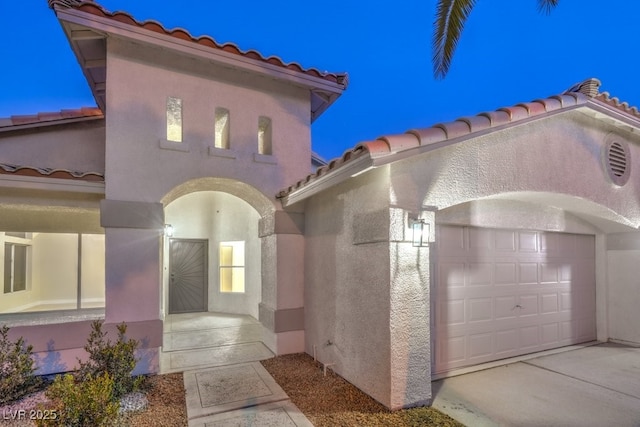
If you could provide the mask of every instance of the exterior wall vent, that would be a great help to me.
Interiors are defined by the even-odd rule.
[[[619,186],[625,185],[629,178],[630,174],[631,160],[628,145],[624,142],[619,140],[619,137],[611,135],[607,139],[607,143],[605,147],[605,151],[604,155],[605,165],[609,177],[613,183]]]

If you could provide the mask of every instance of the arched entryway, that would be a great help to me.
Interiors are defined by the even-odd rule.
[[[204,364],[211,365],[216,357],[221,357],[220,364],[225,364],[225,357],[233,357],[235,362],[246,357],[260,359],[272,356],[263,342],[264,328],[259,321],[259,306],[262,300],[262,244],[259,231],[261,219],[270,216],[273,208],[270,202],[260,193],[248,185],[225,179],[208,178],[188,182],[175,189],[164,198],[166,231],[163,240],[162,282],[163,286],[161,308],[164,322],[163,371],[183,370]]]

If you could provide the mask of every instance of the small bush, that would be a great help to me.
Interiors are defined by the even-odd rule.
[[[22,336],[16,342],[9,342],[8,335],[9,328],[5,325],[0,330],[0,404],[2,404],[16,400],[36,390],[41,385],[41,379],[35,375],[35,370],[31,345],[25,346]]]
[[[98,427],[115,425],[118,419],[119,404],[114,398],[114,380],[106,373],[93,378],[89,373],[82,381],[76,381],[73,375],[69,374],[56,376],[54,383],[47,389],[46,396],[52,401],[52,405],[47,408],[47,413],[54,414],[54,419],[42,419],[37,421],[39,426],[67,426]]]
[[[97,320],[92,323],[92,331],[84,348],[90,356],[86,362],[80,362],[79,376],[81,380],[91,377],[95,378],[107,373],[113,382],[113,397],[116,401],[126,394],[139,389],[143,377],[132,378],[132,372],[136,365],[135,351],[139,345],[137,340],[127,340],[125,336],[127,327],[125,323],[118,325],[118,340],[114,343],[105,338],[107,333],[102,331],[103,321]]]

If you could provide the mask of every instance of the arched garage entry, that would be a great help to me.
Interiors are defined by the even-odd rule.
[[[605,251],[601,244],[604,234],[627,231],[633,227],[631,222],[607,208],[587,200],[561,194],[524,192],[500,195],[455,205],[436,213],[435,272],[431,294],[433,323],[433,372],[437,374],[520,355],[596,340],[598,333],[598,319],[605,314],[598,312],[597,298],[604,293],[605,280],[595,266],[604,265]]]

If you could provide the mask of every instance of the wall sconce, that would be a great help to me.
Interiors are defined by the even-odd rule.
[[[174,233],[174,227],[170,224],[165,224],[164,227],[164,234],[169,237],[172,237]]]
[[[430,224],[426,223],[424,219],[416,219],[411,223],[412,231],[412,246],[417,247],[424,247],[429,246]]]

